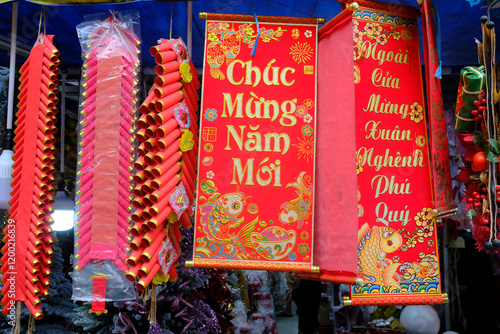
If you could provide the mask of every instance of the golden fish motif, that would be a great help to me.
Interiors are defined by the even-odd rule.
[[[383,286],[393,286],[399,288],[401,279],[398,270],[402,263],[395,263],[390,259],[386,258],[386,254],[398,251],[403,241],[401,235],[393,229],[386,227],[374,227],[370,229],[366,223],[361,228],[358,235],[358,270],[360,275],[368,283]]]
[[[288,183],[286,187],[293,187],[298,190],[295,191],[298,197],[285,203],[281,205],[281,211],[279,215],[279,220],[281,223],[288,224],[298,222],[297,228],[301,228],[305,221],[309,218],[311,214],[311,209],[310,211],[312,200],[312,186],[306,187],[304,178],[307,172],[301,172],[298,177],[296,182]]]

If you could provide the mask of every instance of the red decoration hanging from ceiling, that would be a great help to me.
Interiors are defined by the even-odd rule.
[[[157,75],[154,85],[140,108],[142,114],[137,123],[139,129],[136,136],[141,143],[138,148],[139,157],[133,165],[137,171],[133,178],[137,186],[133,191],[135,197],[132,202],[136,210],[131,216],[135,224],[130,231],[135,237],[130,243],[131,253],[126,261],[130,267],[125,276],[131,281],[137,280],[137,288],[142,291],[152,282],[157,284],[163,282],[176,280],[177,276],[175,265],[180,252],[178,242],[182,236],[180,227],[191,228],[192,205],[195,199],[195,186],[196,178],[198,130],[196,112],[198,108],[198,92],[199,84],[197,72],[190,60],[187,48],[180,38],[171,40],[161,40],[161,44],[151,48],[150,52],[156,61],[155,71]]]
[[[52,43],[53,35],[40,35],[27,60],[21,68],[20,89],[15,135],[12,193],[9,224],[3,231],[5,235],[1,268],[3,285],[1,302],[4,307],[2,314],[14,313],[16,301],[23,301],[36,320],[42,318],[41,299],[49,296],[51,257],[53,253],[51,247],[54,243],[50,226],[52,222],[51,217],[55,178],[51,175],[56,171],[53,165],[55,161],[54,134],[57,130],[54,125],[56,121],[57,87],[57,69],[59,52]]]

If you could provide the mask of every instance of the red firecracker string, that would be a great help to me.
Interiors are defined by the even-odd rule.
[[[53,253],[51,247],[54,242],[52,238],[51,219],[55,178],[54,158],[55,128],[57,109],[57,69],[59,52],[52,43],[53,35],[40,34],[36,44],[32,49],[28,58],[20,70],[20,90],[14,143],[14,170],[10,206],[10,220],[3,232],[5,236],[2,251],[1,268],[3,288],[2,295],[3,314],[13,313],[17,301],[23,301],[36,320],[43,317],[41,310],[41,299],[49,296],[51,257]]]
[[[133,193],[135,197],[132,202],[136,210],[130,217],[135,223],[131,230],[134,238],[129,245],[132,251],[126,262],[130,267],[125,276],[131,281],[137,280],[137,288],[142,291],[149,285],[156,274],[161,270],[165,280],[173,281],[178,277],[175,268],[180,249],[178,242],[182,237],[180,227],[191,228],[190,216],[194,215],[191,206],[195,199],[195,184],[196,178],[198,130],[196,115],[199,97],[197,91],[200,85],[197,72],[191,62],[184,42],[180,39],[161,40],[161,44],[151,47],[150,52],[156,62],[155,71],[157,75],[154,85],[140,107],[141,115],[137,123],[139,128],[135,137],[141,142],[138,148],[138,157],[134,164],[136,171],[133,179],[136,184]]]

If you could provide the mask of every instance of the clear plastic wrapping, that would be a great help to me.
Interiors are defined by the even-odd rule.
[[[77,184],[75,262],[73,280],[73,300],[90,301],[93,296],[108,301],[126,300],[135,298],[135,290],[132,283],[125,278],[126,262],[128,249],[130,222],[132,178],[131,174],[135,151],[135,131],[134,126],[136,122],[140,63],[139,15],[133,11],[125,13],[99,14],[88,18],[85,22],[76,27],[82,48],[83,68],[79,112],[79,146]],[[96,274],[107,276],[105,294],[97,296],[93,292]]]

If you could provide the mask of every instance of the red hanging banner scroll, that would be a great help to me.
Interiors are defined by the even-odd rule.
[[[317,18],[256,17],[244,15],[208,14],[206,25],[206,37],[202,100],[197,195],[197,205],[193,265],[197,267],[259,269],[313,272],[313,229],[315,141]]]
[[[412,7],[389,4],[372,1],[359,1],[360,6],[353,15],[353,28],[356,132],[358,203],[358,276],[365,280],[365,285],[352,287],[351,300],[346,300],[353,305],[390,305],[442,303],[436,230],[430,169],[430,163],[422,82],[417,21],[418,10]]]
[[[353,72],[344,70],[354,66],[353,54],[350,45],[339,48],[339,41],[351,41],[353,28],[352,19],[352,8],[348,8],[319,29],[318,60],[318,105],[316,135],[315,206],[315,222],[314,241],[315,245],[314,264],[320,267],[320,273],[297,273],[295,277],[348,284],[362,284],[363,280],[357,277],[357,240],[358,222],[357,189],[355,144],[355,121],[354,108],[355,104]]]
[[[435,41],[434,12],[431,1],[427,0],[423,0],[421,5],[423,36],[424,55],[426,74],[427,96],[427,102],[429,118],[429,133],[431,160],[432,164],[431,169],[434,194],[434,208],[439,211],[438,218],[454,215],[457,209],[453,202],[447,135],[442,96],[441,84],[440,79],[435,76],[436,71],[439,65],[439,60]]]

